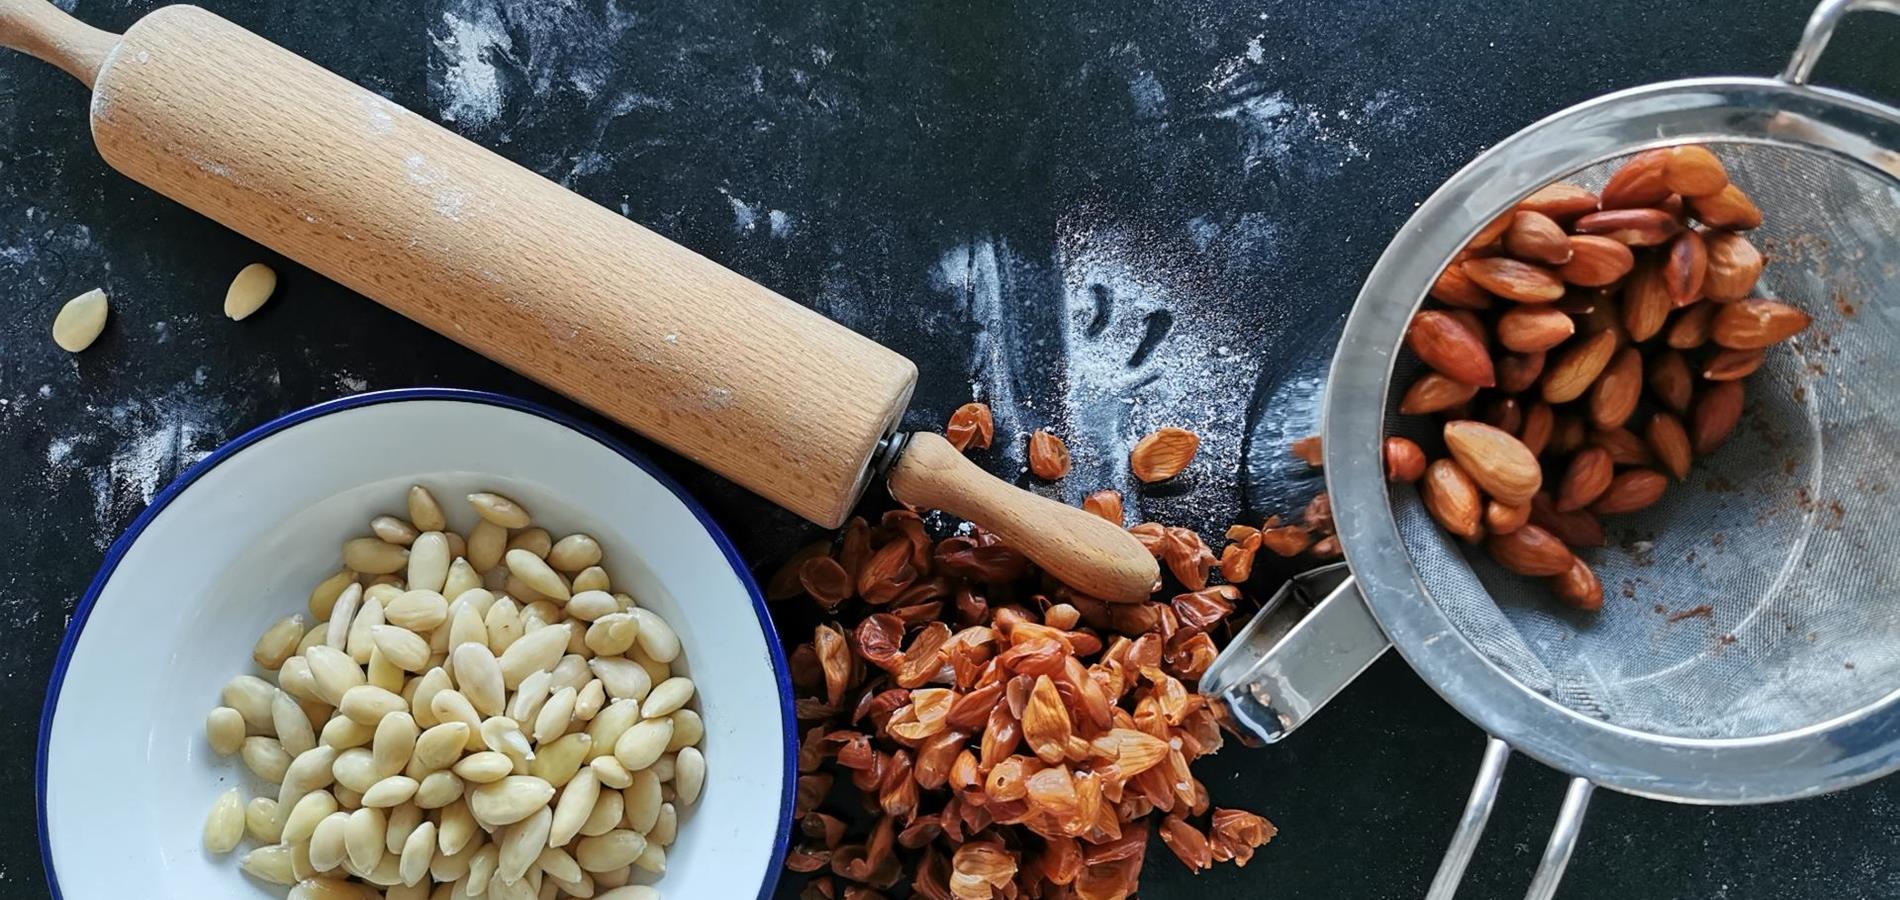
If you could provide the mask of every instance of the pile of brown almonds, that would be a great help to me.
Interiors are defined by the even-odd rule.
[[[1768,348],[1801,332],[1812,321],[1804,311],[1774,300],[1751,297],[1765,261],[1743,232],[1761,225],[1761,212],[1705,146],[1682,145],[1638,153],[1611,176],[1600,195],[1568,182],[1543,187],[1483,229],[1438,277],[1429,294],[1440,305],[1415,314],[1405,343],[1430,370],[1408,386],[1399,412],[1440,417],[1446,456],[1428,462],[1419,447],[1397,437],[1386,448],[1388,473],[1393,480],[1418,482],[1425,507],[1451,534],[1485,547],[1502,566],[1521,574],[1546,578],[1556,596],[1576,609],[1599,610],[1604,596],[1597,576],[1573,551],[1604,544],[1602,518],[1641,510],[1658,501],[1671,479],[1685,479],[1693,457],[1709,454],[1725,441],[1741,417],[1744,378],[1760,367]]]
[[[1038,572],[1025,557],[979,529],[934,541],[916,513],[899,508],[874,524],[854,518],[839,536],[800,549],[767,583],[768,600],[808,597],[812,607],[779,606],[782,624],[812,611],[820,620],[790,656],[798,717],[806,730],[800,746],[797,814],[803,838],[787,857],[790,870],[814,874],[801,895],[807,898],[874,900],[905,882],[914,896],[936,900],[1043,898],[1118,899],[1135,893],[1152,825],[1175,855],[1196,872],[1229,859],[1242,866],[1276,831],[1268,821],[1246,811],[1216,808],[1188,764],[1222,745],[1218,708],[1190,687],[1217,656],[1216,642],[1243,596],[1234,584],[1210,585],[1217,559],[1194,531],[1145,522],[1130,529],[1161,561],[1182,590],[1165,601],[1113,605],[1082,594]],[[986,447],[994,433],[986,407],[960,409],[947,430],[953,443]],[[1178,435],[1161,439],[1166,458],[1148,458],[1150,474],[1187,465],[1192,446]],[[1122,497],[1112,490],[1091,494],[1083,508],[1123,525]]]

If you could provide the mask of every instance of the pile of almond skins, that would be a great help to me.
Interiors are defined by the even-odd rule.
[[[1761,366],[1769,348],[1805,330],[1811,317],[1791,305],[1752,296],[1765,261],[1743,232],[1760,226],[1763,213],[1729,177],[1719,157],[1702,146],[1684,145],[1638,153],[1611,176],[1600,195],[1568,182],[1546,186],[1482,230],[1438,278],[1429,295],[1443,307],[1420,311],[1411,324],[1406,344],[1431,370],[1408,386],[1399,412],[1440,416],[1447,457],[1428,462],[1419,446],[1403,438],[1388,438],[1386,467],[1393,480],[1418,481],[1423,504],[1448,532],[1484,547],[1503,566],[1522,575],[1545,577],[1557,598],[1578,609],[1599,610],[1604,595],[1596,574],[1573,551],[1604,544],[1602,519],[1643,509],[1659,501],[1670,481],[1687,478],[1693,457],[1709,454],[1725,441],[1739,421],[1744,401],[1743,379]]]
[[[1242,592],[1232,584],[1209,586],[1217,558],[1193,531],[1148,523],[1131,528],[1184,590],[1163,601],[1113,605],[1081,594],[1037,571],[1025,557],[980,530],[934,541],[917,515],[900,508],[874,524],[854,518],[838,538],[804,547],[769,580],[768,599],[810,598],[824,619],[790,657],[802,737],[796,814],[802,835],[787,859],[789,869],[812,874],[804,898],[873,900],[905,883],[913,896],[934,900],[1008,898],[1122,899],[1136,892],[1152,825],[1177,857],[1196,872],[1228,860],[1243,866],[1276,829],[1254,813],[1215,807],[1188,763],[1221,747],[1220,711],[1190,687],[1210,665]],[[1172,477],[1187,466],[1197,442],[1190,432],[1166,428],[1167,436],[1141,444],[1131,462],[1145,482]],[[987,447],[994,431],[987,408],[971,403],[953,417],[947,434],[958,447]],[[1066,448],[1037,432],[1038,476],[1057,479],[1066,473]],[[1105,490],[1090,497],[1084,508],[1123,525],[1121,495]]]

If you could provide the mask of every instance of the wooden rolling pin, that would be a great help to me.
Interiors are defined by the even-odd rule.
[[[87,26],[42,0],[0,0],[0,43],[54,64],[92,88],[91,127],[101,155],[116,170],[319,272],[576,400],[821,525],[840,526],[872,478],[883,471],[897,500],[962,516],[996,533],[1066,583],[1109,601],[1145,601],[1157,577],[1157,563],[1124,529],[1074,508],[1006,485],[976,467],[936,434],[895,434],[917,376],[910,360],[211,13],[192,6],[162,7],[119,36]]]

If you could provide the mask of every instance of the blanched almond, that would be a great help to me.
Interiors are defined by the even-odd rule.
[[[347,859],[357,872],[368,872],[376,868],[385,856],[386,814],[380,809],[364,807],[351,812],[345,824],[343,834]]]
[[[506,549],[507,529],[484,518],[474,526],[467,537],[468,551],[467,559],[473,568],[480,572],[486,573],[494,569],[501,561]]]
[[[386,660],[404,671],[418,673],[428,670],[432,654],[429,642],[404,627],[384,624],[373,626],[371,630],[371,638],[374,645]]]
[[[363,794],[362,805],[367,808],[393,808],[409,802],[414,796],[419,786],[418,780],[402,775],[393,775],[377,781]]]
[[[705,760],[700,750],[694,747],[687,747],[679,751],[676,761],[674,784],[677,803],[682,806],[690,806],[696,802],[703,786],[706,774]]]
[[[569,783],[587,761],[593,750],[593,738],[585,732],[572,732],[552,741],[541,744],[529,764],[529,774],[539,777],[558,788],[562,788]],[[610,755],[601,758],[613,759]]]
[[[408,491],[406,499],[409,520],[421,531],[445,531],[447,527],[446,518],[437,500],[428,489],[420,485],[414,485]]]
[[[554,808],[551,824],[550,843],[552,847],[564,846],[576,836],[591,814],[601,794],[599,779],[591,769],[583,769],[578,772],[562,790]]]
[[[503,528],[512,529],[527,528],[531,523],[531,517],[526,509],[512,500],[499,494],[488,492],[479,492],[468,495],[468,501],[482,519]]]
[[[608,871],[632,864],[646,848],[647,840],[642,834],[628,830],[616,830],[600,836],[584,838],[576,846],[575,858],[583,869],[592,872]]]
[[[215,854],[225,854],[234,850],[244,835],[245,819],[241,794],[235,787],[220,795],[213,804],[203,827],[203,842],[206,849]]]
[[[618,613],[620,608],[617,600],[608,592],[595,590],[575,593],[565,606],[564,611],[568,616],[586,622],[591,623],[605,616]]]
[[[642,704],[641,714],[643,718],[657,718],[670,715],[684,706],[694,696],[695,686],[691,679],[681,676],[675,676],[655,685]]]
[[[493,782],[481,784],[470,791],[468,797],[470,810],[477,821],[491,827],[507,825],[524,820],[539,810],[545,810],[555,793],[554,787],[542,779],[526,775],[509,775]]]
[[[273,784],[280,784],[292,759],[275,738],[254,736],[245,738],[240,748],[240,757],[249,769],[260,778]]]
[[[419,884],[428,873],[429,865],[436,851],[437,827],[435,823],[426,821],[421,823],[405,837],[399,853],[399,872],[403,883],[411,885]]]
[[[513,549],[507,551],[504,559],[511,573],[541,595],[564,601],[570,597],[570,589],[557,573],[542,559],[527,550]]]
[[[545,562],[552,548],[552,537],[545,529],[535,527],[522,530],[511,536],[506,548],[510,550],[519,549],[525,550]]]
[[[533,725],[533,736],[537,742],[553,741],[565,734],[573,719],[573,711],[578,693],[573,687],[564,687],[557,691],[553,692],[537,712]]]
[[[362,537],[349,540],[343,545],[342,554],[345,565],[350,569],[364,574],[377,575],[393,573],[403,569],[407,563],[408,550],[373,537]]]
[[[305,619],[300,613],[279,620],[264,632],[254,646],[252,656],[258,666],[267,670],[276,671],[294,654],[298,645],[306,633]]]
[[[552,812],[544,805],[528,817],[497,835],[499,850],[495,874],[490,884],[518,882],[539,857],[542,849],[546,847],[551,827]]]
[[[216,708],[207,716],[206,727],[207,739],[214,752],[222,756],[228,756],[238,752],[242,746],[246,735],[246,724],[242,716],[236,709],[226,706]]]
[[[107,296],[102,290],[93,289],[67,301],[56,315],[52,328],[52,335],[56,344],[62,349],[70,353],[78,353],[88,348],[101,335],[108,316],[109,306]]]
[[[249,851],[240,859],[239,868],[247,875],[270,884],[285,886],[294,884],[296,880],[291,865],[291,848],[284,844],[257,847]]]
[[[638,623],[636,647],[657,663],[670,663],[679,657],[681,650],[679,638],[668,622],[653,610],[636,608],[630,611]]]
[[[653,765],[662,755],[672,735],[673,724],[670,719],[652,719],[637,722],[621,734],[613,746],[613,754],[624,767],[631,771],[638,771]]]
[[[383,716],[408,710],[408,704],[400,695],[376,686],[365,684],[349,688],[343,695],[337,708],[339,713],[361,724],[373,726],[381,722]]]

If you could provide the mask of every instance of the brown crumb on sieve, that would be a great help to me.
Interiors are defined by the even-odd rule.
[[[1844,291],[1837,289],[1833,297],[1834,305],[1843,317],[1850,318],[1856,316],[1858,311],[1856,306],[1848,297]]]
[[[1737,638],[1732,634],[1723,634],[1717,638],[1717,653],[1722,648],[1733,645],[1737,642]]]
[[[1653,609],[1656,614],[1663,614],[1667,612],[1667,609],[1661,604],[1656,604]]]
[[[1732,481],[1723,475],[1712,475],[1705,483],[1705,489],[1711,492],[1728,493],[1736,492],[1741,489]]]
[[[1848,661],[1843,663],[1844,669],[1849,670],[1854,670],[1856,667],[1855,663]]]
[[[1712,607],[1708,604],[1701,604],[1694,607],[1676,612],[1667,616],[1666,622],[1675,623],[1692,618],[1712,618]]]

